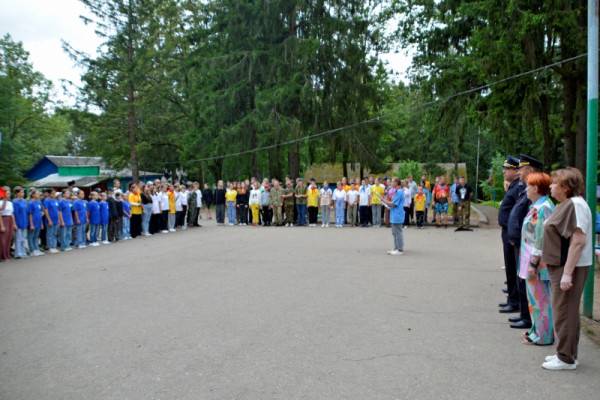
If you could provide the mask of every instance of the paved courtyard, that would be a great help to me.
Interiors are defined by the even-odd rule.
[[[362,399],[597,399],[600,392],[600,348],[583,336],[577,372],[548,372],[539,368],[544,356],[553,349],[524,346],[519,342],[520,331],[511,330],[497,310],[504,276],[498,230],[488,229],[457,233],[433,228],[406,231],[407,254],[398,258],[385,255],[392,243],[389,229],[354,229],[217,227],[208,222],[203,228],[0,265],[0,400],[171,399]]]

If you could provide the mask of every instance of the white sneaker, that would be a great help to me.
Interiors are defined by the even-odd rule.
[[[169,232],[176,232],[176,230],[174,229],[169,229]]]
[[[73,250],[73,248],[72,247],[68,247],[63,251],[68,252]]]
[[[545,362],[548,362],[553,361],[553,360],[558,358],[556,354],[554,355],[550,355],[545,357]],[[575,365],[578,365],[578,362],[576,358],[575,361]]]
[[[107,241],[102,241],[103,246],[104,245],[108,245],[112,243],[108,241]]]
[[[49,249],[49,252],[53,254],[59,253],[59,251],[57,250],[58,249],[53,248]]]
[[[390,254],[396,251],[397,250],[394,249],[387,251],[387,254]]]
[[[578,367],[576,363],[572,364],[569,364],[564,362],[557,357],[556,356],[552,359],[542,364],[542,368],[548,370],[574,370]]]
[[[98,247],[100,244],[98,242],[94,242],[89,245],[92,247]]]
[[[167,230],[162,230],[161,233],[169,233],[169,231]]]
[[[88,246],[84,245],[80,245],[76,248],[80,249],[84,249]]]
[[[37,257],[42,255],[44,254],[40,252],[36,250],[37,251],[33,251],[31,255],[34,257]]]
[[[403,252],[398,250],[392,250],[392,251],[387,253],[390,255],[395,256],[399,255],[403,255]]]

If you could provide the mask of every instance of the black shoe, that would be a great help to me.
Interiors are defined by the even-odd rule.
[[[510,305],[507,301],[506,303],[500,303],[499,302],[498,307],[503,308],[504,308]]]
[[[519,308],[520,307],[510,306],[509,304],[509,306],[501,308],[499,311],[501,313],[515,313],[520,311]]]
[[[507,288],[503,288],[502,291],[504,294],[508,294],[508,289]]]
[[[531,322],[523,320],[520,320],[520,321],[510,324],[510,327],[514,329],[527,329],[531,328],[532,325]]]
[[[520,316],[515,316],[517,317],[512,317],[508,318],[508,321],[511,323],[516,323],[522,320]]]

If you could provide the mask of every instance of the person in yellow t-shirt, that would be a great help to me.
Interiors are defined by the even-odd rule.
[[[416,219],[418,229],[423,229],[424,225],[424,218],[426,207],[426,196],[423,190],[423,185],[418,185],[417,193],[414,198],[414,204],[416,215]]]
[[[169,185],[167,193],[168,199],[168,228],[169,232],[176,232],[175,226],[176,214],[176,202],[174,189],[174,185]]]
[[[130,226],[130,234],[132,238],[138,237],[141,233],[142,211],[143,212],[141,201],[141,190],[137,184],[132,184],[130,187],[129,195],[124,198],[129,203],[131,207]]]
[[[372,223],[374,227],[379,226],[383,226],[382,217],[382,198],[385,192],[385,188],[383,184],[381,184],[379,178],[375,178],[374,183],[371,187],[371,203]]]
[[[225,196],[228,221],[229,225],[232,226],[236,224],[236,206],[237,192],[230,181],[227,185],[227,188]]]
[[[319,190],[317,187],[315,179],[311,179],[309,186],[306,191],[309,223],[309,226],[313,227],[316,226],[318,216],[319,202]]]

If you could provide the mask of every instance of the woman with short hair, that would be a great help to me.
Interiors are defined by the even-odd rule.
[[[542,261],[548,265],[552,289],[552,301],[555,332],[558,341],[556,355],[547,356],[542,368],[552,370],[575,370],[577,365],[580,324],[579,307],[584,286],[590,267],[593,263],[592,235],[593,231],[591,210],[582,195],[584,191],[584,181],[581,172],[574,168],[564,168],[552,173],[551,196],[560,203],[544,225],[544,239],[542,255]]]
[[[519,277],[526,281],[526,290],[532,324],[531,329],[523,334],[523,344],[550,345],[554,342],[550,278],[547,266],[541,262],[541,257],[544,239],[544,223],[554,211],[554,205],[549,198],[551,177],[544,173],[533,173],[528,175],[526,194],[532,204],[523,222],[521,235]]]

